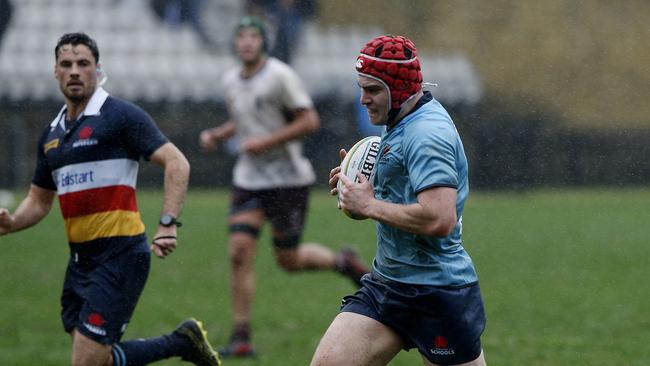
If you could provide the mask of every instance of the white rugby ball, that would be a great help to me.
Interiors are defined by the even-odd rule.
[[[368,181],[372,182],[375,172],[375,168],[379,151],[380,140],[380,136],[370,136],[364,138],[356,143],[348,150],[346,155],[341,164],[341,172],[352,181],[359,182],[359,178],[357,177],[357,173],[361,173]],[[355,216],[346,210],[342,210],[346,215],[354,219],[360,220],[365,218]],[[341,189],[343,184],[340,179],[337,185],[337,189]]]

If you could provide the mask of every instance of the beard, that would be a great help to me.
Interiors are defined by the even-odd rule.
[[[92,95],[92,91],[89,91],[85,86],[81,86],[80,89],[75,89],[77,90],[72,91],[66,87],[62,88],[62,92],[67,99],[73,103],[77,103],[82,102],[89,99]]]

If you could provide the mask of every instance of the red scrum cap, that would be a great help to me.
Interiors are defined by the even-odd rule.
[[[402,104],[412,96],[422,89],[422,83],[423,79],[419,61],[417,57],[417,49],[411,40],[403,36],[382,35],[369,41],[362,49],[356,63],[356,70],[360,74],[382,82],[389,92],[389,103],[392,109],[400,109]]]

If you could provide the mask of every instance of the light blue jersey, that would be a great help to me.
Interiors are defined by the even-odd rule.
[[[451,118],[446,111],[429,93],[425,93],[414,111],[384,133],[381,141],[376,174],[373,183],[375,197],[380,200],[400,204],[412,204],[417,202],[417,194],[431,187],[451,187],[457,189],[456,207],[458,220],[452,233],[446,237],[438,237],[418,235],[381,223],[377,222],[377,251],[373,266],[380,275],[397,282],[438,286],[461,286],[476,282],[477,277],[472,261],[463,247],[461,238],[464,203],[468,195],[468,166],[462,143]]]

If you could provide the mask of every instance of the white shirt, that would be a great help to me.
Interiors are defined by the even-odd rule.
[[[313,108],[313,102],[296,74],[288,65],[274,58],[268,58],[264,66],[254,75],[247,79],[242,78],[240,67],[230,70],[224,74],[223,83],[227,107],[231,118],[236,124],[236,138],[241,142],[251,137],[264,136],[284,127],[288,122],[285,116],[287,112],[305,108]],[[240,153],[233,172],[233,184],[241,188],[255,190],[285,187],[299,187],[314,184],[315,175],[310,162],[303,154],[302,140],[293,140],[256,156],[245,153]]]

